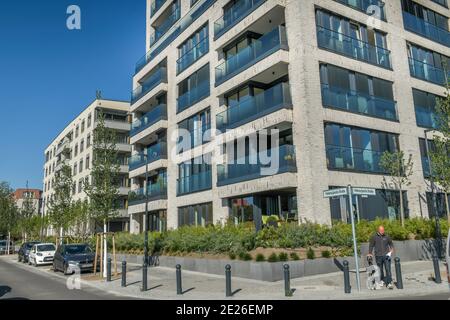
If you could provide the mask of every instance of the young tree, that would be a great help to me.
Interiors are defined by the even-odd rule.
[[[438,100],[436,105],[437,123],[437,130],[440,134],[440,136],[434,136],[433,141],[434,146],[430,152],[430,156],[432,164],[432,173],[431,171],[432,178],[442,189],[446,194],[445,199],[447,215],[450,223],[450,211],[448,199],[448,193],[450,193],[450,89],[447,85],[446,96],[443,98]]]
[[[380,161],[380,165],[386,172],[388,174],[392,184],[394,185],[394,188],[400,192],[400,220],[403,227],[405,218],[403,200],[403,191],[405,187],[411,184],[410,179],[412,172],[413,166],[412,155],[410,154],[406,162],[404,154],[402,151],[390,152],[387,151],[382,154]],[[385,189],[389,189],[389,184],[384,176],[383,181],[383,186]]]
[[[33,225],[32,221],[32,217],[36,214],[36,208],[33,202],[33,198],[27,194],[26,194],[23,201],[22,206],[20,209],[20,223],[22,235],[25,240],[27,240],[29,231],[31,231],[32,225]]]
[[[93,136],[93,164],[91,172],[91,181],[84,184],[84,189],[89,198],[89,203],[91,211],[91,216],[96,223],[102,223],[105,234],[107,230],[107,222],[112,218],[117,215],[117,201],[119,197],[119,177],[120,167],[118,163],[118,153],[116,149],[116,134],[113,130],[105,126],[105,118],[101,110],[98,113],[97,124]],[[107,250],[106,236],[104,238],[103,244],[104,248],[104,265],[106,266]]]
[[[90,211],[89,204],[87,200],[83,201],[79,200],[73,204],[72,209],[72,225],[71,230],[73,234],[76,238],[85,242],[88,238],[90,234],[89,221],[90,223]]]
[[[8,235],[15,230],[18,224],[19,216],[18,210],[16,206],[15,202],[12,196],[13,191],[10,186],[7,182],[0,182],[0,234]]]
[[[54,186],[54,194],[50,198],[48,206],[48,213],[49,223],[54,227],[52,228],[57,229],[60,235],[60,242],[62,242],[63,236],[70,226],[72,218],[72,206],[73,202],[72,197],[72,184],[73,184],[71,167],[66,164],[64,164],[61,170],[56,174]]]

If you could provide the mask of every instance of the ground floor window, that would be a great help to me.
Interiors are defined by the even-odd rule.
[[[181,207],[178,208],[178,226],[188,225],[201,226],[206,226],[210,225],[214,223],[213,219],[213,215],[212,202],[207,203]]]
[[[400,220],[400,191],[390,190],[376,189],[376,196],[353,196],[353,207],[352,211],[354,215],[355,221],[362,220],[372,221],[378,218],[393,220]],[[332,221],[344,221],[350,223],[351,219],[348,208],[348,196],[343,197],[330,198],[331,215]],[[403,193],[403,200],[405,217],[406,219],[409,215],[408,203],[406,190]],[[337,188],[335,187],[330,187],[330,189]]]
[[[446,201],[445,196],[447,196],[447,200],[450,204],[450,194],[438,193],[436,193],[436,203],[438,215],[440,218],[445,217],[447,216],[447,212]],[[426,194],[427,204],[430,219],[431,218],[435,217],[433,206],[433,197],[431,192],[427,192]]]
[[[148,226],[147,230],[151,232],[163,232],[167,230],[167,212],[164,210],[159,210],[161,211],[150,212],[148,215],[147,223],[148,221]]]
[[[119,219],[115,220],[108,222],[108,231],[111,232],[129,232],[129,223],[128,219]]]

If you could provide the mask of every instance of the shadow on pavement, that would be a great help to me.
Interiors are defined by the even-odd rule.
[[[12,291],[11,287],[7,286],[0,286],[0,297],[2,297],[8,293],[10,293]]]

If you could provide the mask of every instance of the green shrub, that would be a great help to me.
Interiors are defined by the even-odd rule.
[[[331,256],[331,252],[328,250],[323,250],[321,253],[322,257],[325,258],[330,258]]]
[[[268,258],[268,262],[278,262],[279,260],[279,258],[276,253],[272,253]]]
[[[245,252],[240,252],[239,255],[239,259],[244,261],[248,261],[252,260],[252,256],[249,253]]]
[[[254,259],[258,262],[262,262],[266,261],[265,256],[263,254],[259,253],[255,256],[257,257]]]
[[[314,250],[310,247],[307,251],[307,259],[315,259],[315,254]]]
[[[300,260],[300,258],[296,252],[291,252],[290,255],[291,260]]]
[[[279,260],[280,261],[288,261],[288,254],[284,252],[281,252],[281,254],[280,252],[278,256]]]
[[[231,260],[235,260],[236,258],[236,254],[234,253],[229,253],[229,257]]]

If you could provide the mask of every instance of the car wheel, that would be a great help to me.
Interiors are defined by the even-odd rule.
[[[69,275],[68,271],[68,267],[66,263],[65,265],[64,263],[63,270],[64,275]]]

